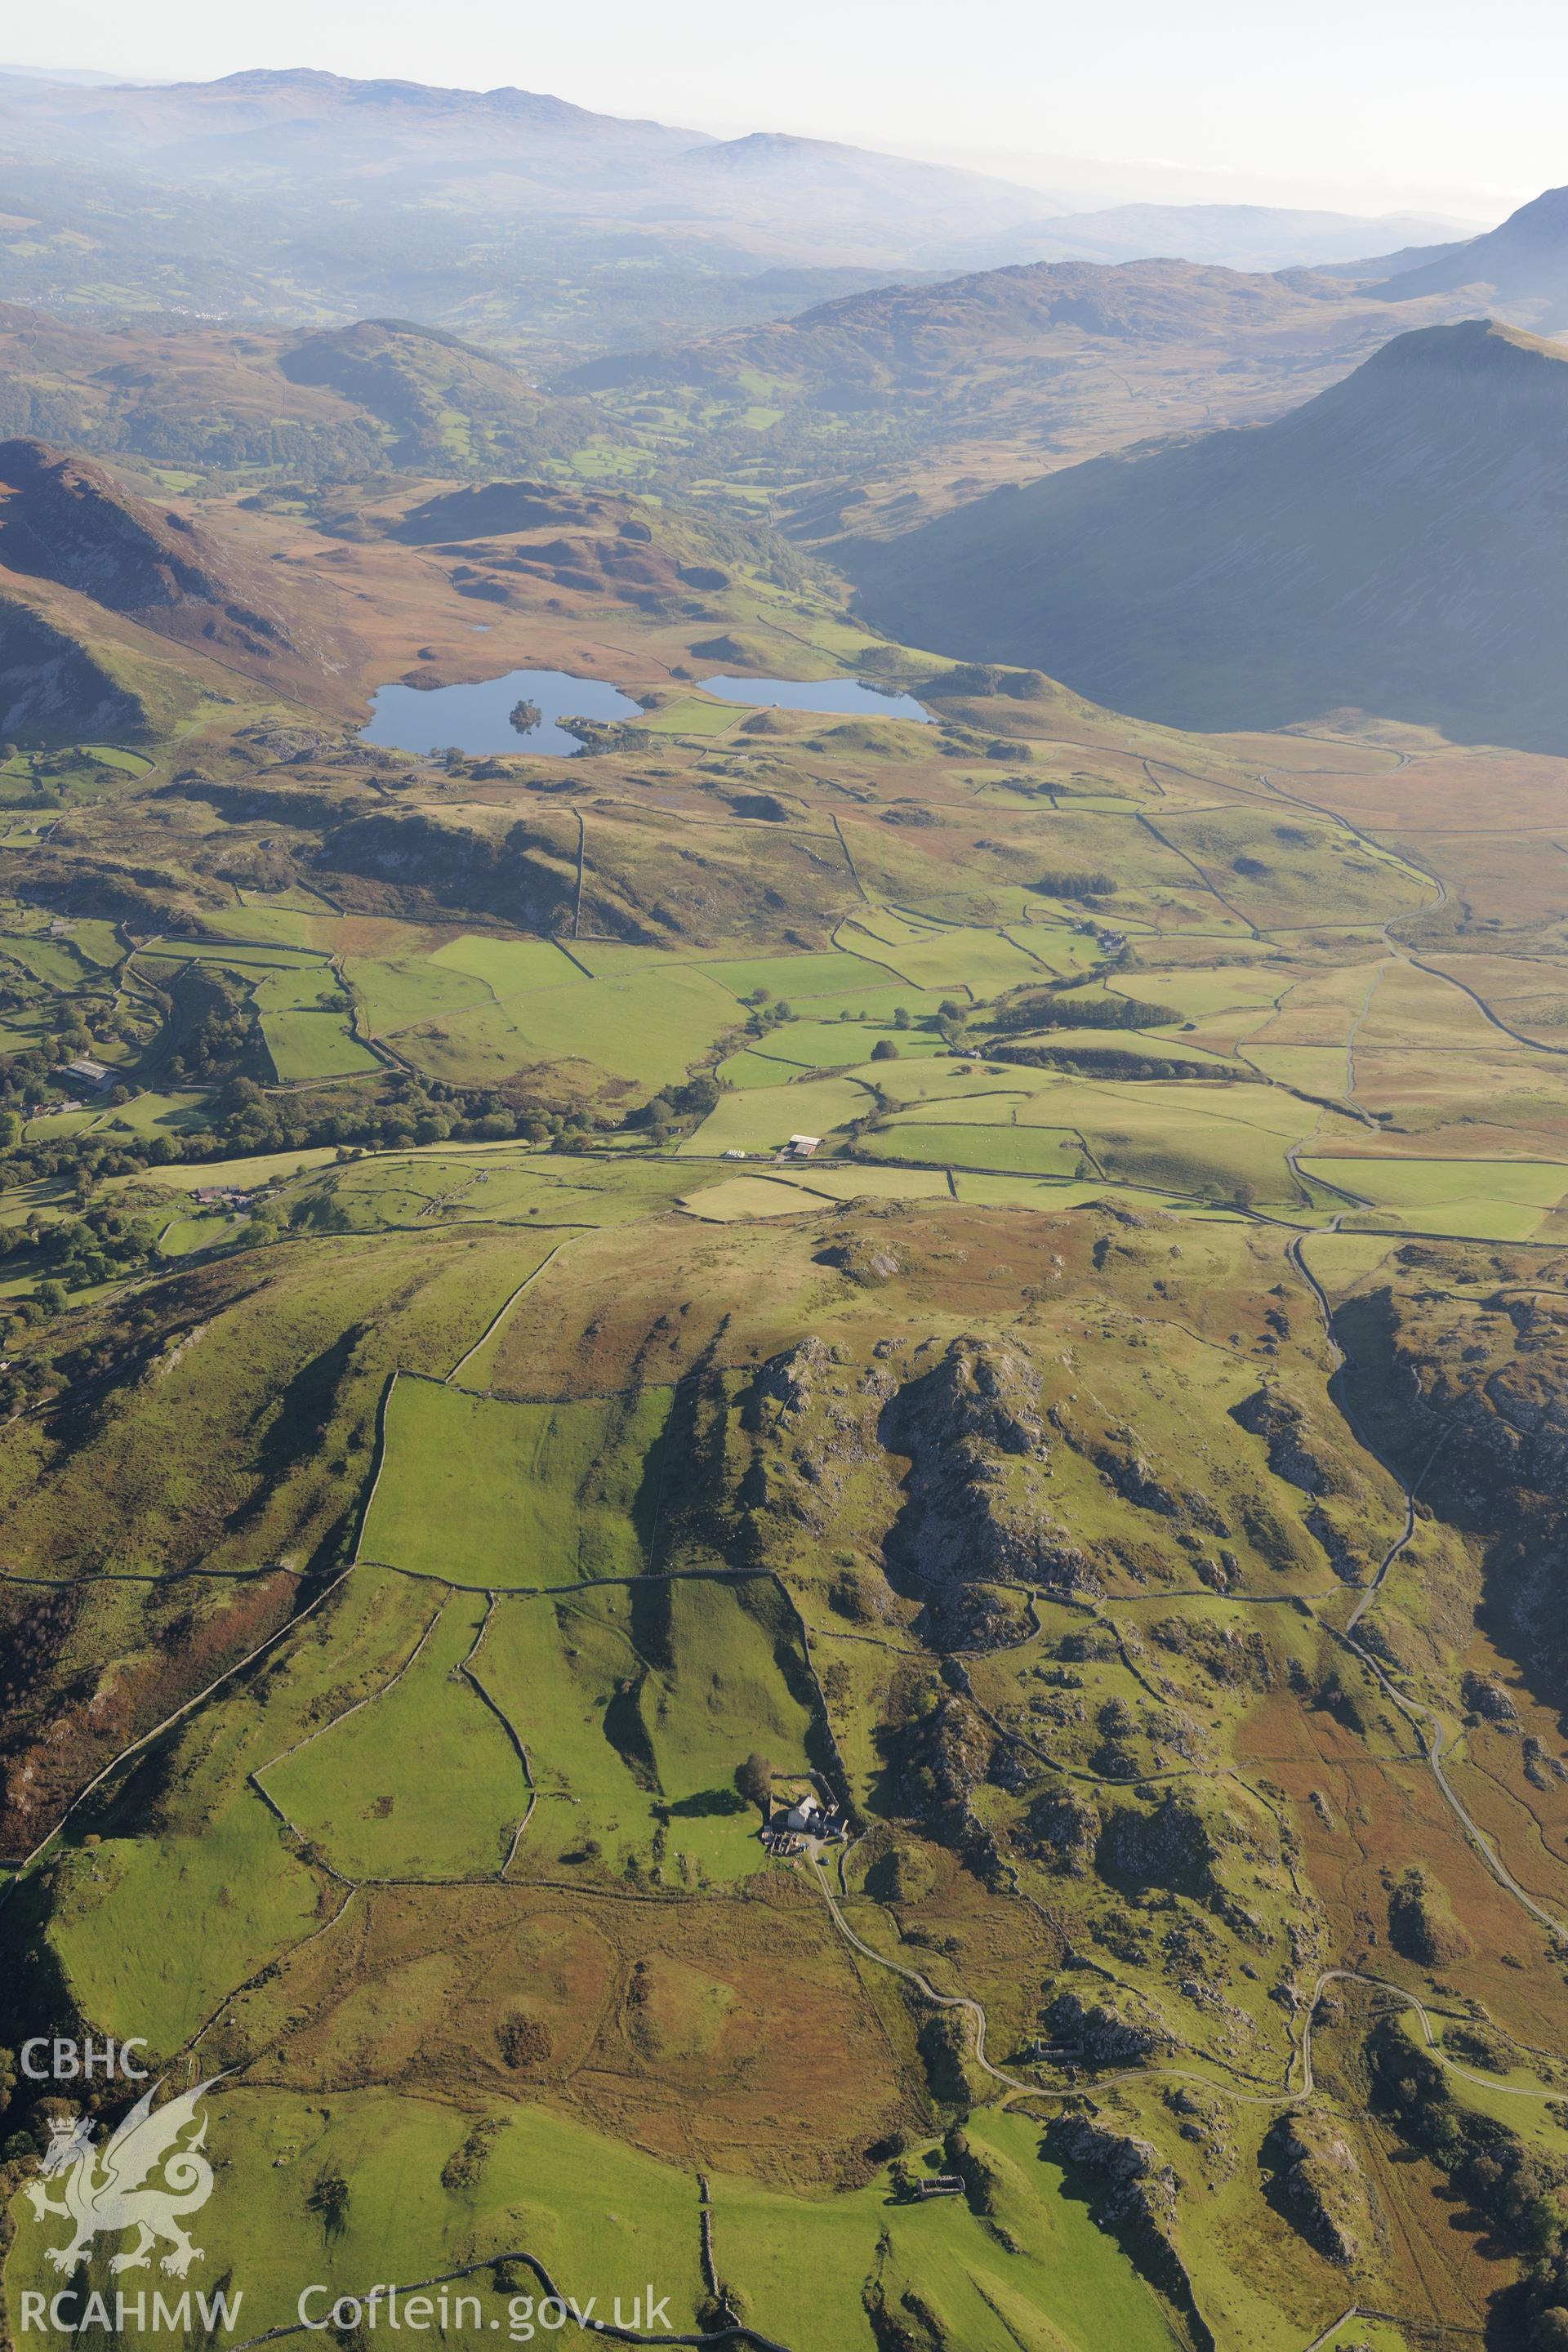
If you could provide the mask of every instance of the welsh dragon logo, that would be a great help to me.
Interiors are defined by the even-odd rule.
[[[154,2084],[102,2145],[94,2145],[90,2120],[55,2121],[39,2168],[44,2179],[27,2184],[26,2193],[39,2220],[54,2215],[70,2221],[74,2232],[68,2242],[46,2249],[47,2258],[59,2273],[70,2272],[88,2259],[95,2237],[136,2230],[136,2245],[112,2257],[110,2271],[119,2273],[148,2265],[155,2242],[166,2241],[172,2249],[160,2263],[163,2272],[183,2277],[205,2252],[193,2244],[182,2222],[205,2206],[214,2188],[213,2168],[203,2152],[207,2119],[195,2113],[210,2080],[153,2109]],[[58,2181],[61,2196],[51,2196],[44,2183]],[[182,2136],[195,2124],[195,2136],[181,2146]],[[162,2168],[162,2180],[151,2179]]]

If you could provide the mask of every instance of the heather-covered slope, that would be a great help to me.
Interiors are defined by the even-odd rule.
[[[317,678],[326,658],[312,629],[286,614],[269,582],[246,559],[220,544],[181,511],[155,507],[127,489],[98,464],[28,438],[0,443],[0,567],[70,590],[99,605],[257,675],[301,685]]]

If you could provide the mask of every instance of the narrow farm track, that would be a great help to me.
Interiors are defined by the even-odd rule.
[[[1313,2095],[1316,2088],[1311,2059],[1311,2040],[1317,2011],[1324,1990],[1334,1982],[1350,1982],[1370,1987],[1392,1995],[1396,2002],[1416,2011],[1426,2048],[1455,2074],[1493,2094],[1544,2100],[1557,2095],[1552,2090],[1542,2087],[1502,2084],[1490,2075],[1468,2069],[1448,2056],[1434,2032],[1428,2009],[1415,1994],[1394,1982],[1356,1969],[1335,1968],[1321,1971],[1315,1982],[1311,2002],[1306,2011],[1301,2039],[1297,2054],[1301,2069],[1300,2091],[1305,2097]]]
[[[980,2070],[1011,2093],[1037,2095],[1038,2086],[1020,2081],[993,2063],[986,2053],[987,2019],[983,2004],[969,1995],[942,1993],[917,1969],[879,1954],[856,1934],[844,1916],[818,1856],[810,1857],[810,1868],[837,1932],[851,1948],[871,1962],[915,1985],[924,1998],[939,2008],[961,2010],[970,2020],[974,2032],[974,2062]]]

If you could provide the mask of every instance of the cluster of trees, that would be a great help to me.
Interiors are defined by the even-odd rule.
[[[1041,894],[1078,901],[1115,895],[1118,887],[1114,877],[1102,871],[1086,872],[1047,869],[1037,877],[1033,887]]]
[[[1452,2094],[1442,2064],[1413,2042],[1396,2018],[1382,2020],[1368,2038],[1373,2106],[1390,2118],[1402,2137],[1433,2160],[1484,2216],[1497,2235],[1523,2252],[1557,2257],[1560,2268],[1564,2249],[1564,2226],[1560,2199],[1568,2177],[1562,2164],[1545,2150],[1531,2147],[1502,2122],[1462,2105]],[[1568,2331],[1560,2337],[1548,2334],[1538,2341],[1568,2343]]]
[[[1180,1009],[1158,1003],[1115,995],[1091,995],[1070,986],[1060,990],[1026,990],[1001,1001],[991,1011],[990,1024],[998,1031],[1006,1032],[1060,1027],[1103,1029],[1139,1029],[1168,1025],[1181,1021]]]
[[[169,1166],[331,1146],[394,1149],[448,1140],[520,1139],[566,1146],[599,1124],[585,1109],[558,1109],[489,1088],[466,1088],[396,1076],[384,1087],[350,1087],[296,1094],[269,1093],[249,1076],[231,1076],[215,1095],[210,1124],[186,1133],[165,1129],[148,1139],[108,1129],[30,1143],[21,1140],[22,1113],[47,1097],[38,1084],[45,1057],[29,1055],[0,1057],[0,1187],[67,1179],[83,1199],[101,1178],[147,1173]],[[40,1066],[21,1077],[16,1066],[25,1062]]]
[[[193,965],[171,985],[181,1024],[177,1046],[168,1065],[168,1079],[176,1086],[205,1085],[241,1070],[256,1071],[266,1066],[259,1020],[251,995],[224,971]]]
[[[647,1131],[650,1142],[660,1145],[675,1135],[689,1132],[718,1104],[721,1089],[717,1081],[704,1071],[681,1085],[664,1087],[645,1105],[629,1114],[626,1125]]]
[[[994,1045],[987,1049],[996,1060],[1035,1067],[1076,1070],[1101,1078],[1131,1080],[1161,1080],[1198,1079],[1243,1084],[1263,1083],[1258,1071],[1221,1061],[1211,1062],[1144,1055],[1110,1046],[1023,1045]]]
[[[796,1017],[789,1002],[784,999],[774,1000],[770,990],[760,985],[742,1001],[750,1008],[747,1027],[748,1035],[758,1037],[767,1034],[772,1029]]]
[[[34,1299],[45,1315],[59,1311],[69,1290],[91,1287],[141,1272],[154,1261],[158,1234],[168,1219],[166,1211],[152,1213],[101,1202],[87,1208],[80,1215],[52,1219],[39,1211],[30,1213],[14,1250],[29,1267],[41,1264],[47,1271],[34,1286]]]

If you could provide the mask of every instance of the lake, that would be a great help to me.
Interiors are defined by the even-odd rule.
[[[567,716],[613,722],[639,717],[639,707],[613,686],[552,670],[519,669],[480,683],[419,688],[401,684],[384,685],[373,697],[373,717],[359,737],[362,741],[422,754],[443,751],[451,745],[468,754],[521,753],[571,758],[580,752],[583,745],[555,722]],[[525,733],[513,728],[510,714],[521,699],[534,703],[541,714],[540,723]]]
[[[718,676],[700,681],[702,690],[721,698],[759,707],[777,707],[828,715],[904,719],[931,724],[931,715],[914,697],[903,692],[880,690],[858,680],[846,678],[813,681]]]

